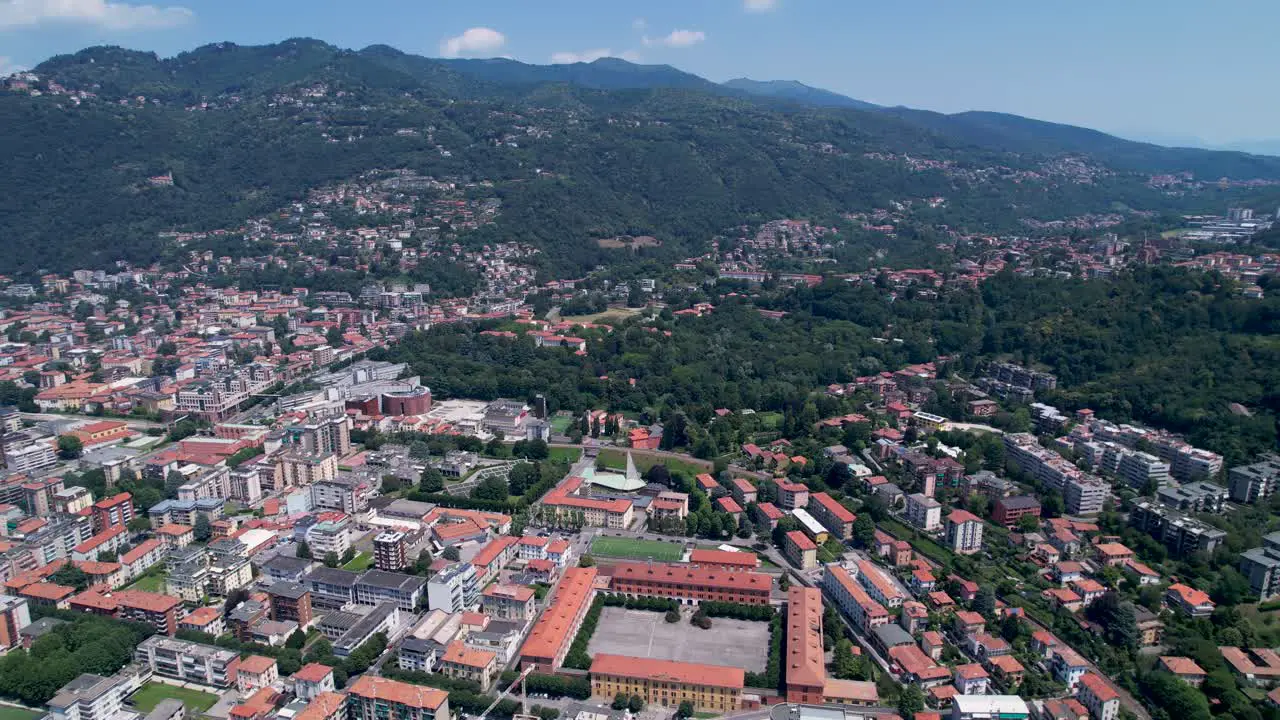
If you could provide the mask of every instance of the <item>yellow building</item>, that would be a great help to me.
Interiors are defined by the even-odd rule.
[[[637,695],[650,705],[676,709],[684,701],[690,701],[697,711],[723,713],[741,710],[745,673],[741,668],[699,664],[604,654],[596,654],[589,672],[593,695],[610,698],[620,693],[628,696]]]

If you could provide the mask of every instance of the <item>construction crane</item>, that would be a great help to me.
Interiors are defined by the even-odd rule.
[[[522,670],[519,676],[502,692],[498,696],[485,711],[474,720],[486,720],[490,712],[512,692],[518,684],[521,688],[520,693],[520,713],[516,714],[514,718],[520,718],[527,713],[527,699],[525,691],[525,680],[528,675],[533,672],[535,666],[532,663]]]

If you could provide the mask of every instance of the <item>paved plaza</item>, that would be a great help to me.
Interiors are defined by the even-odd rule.
[[[604,606],[599,622],[588,647],[590,655],[601,653],[739,667],[747,671],[760,673],[766,670],[769,641],[769,623],[723,618],[712,618],[712,627],[706,631],[689,624],[690,609],[684,609],[680,623],[666,623],[663,613]]]

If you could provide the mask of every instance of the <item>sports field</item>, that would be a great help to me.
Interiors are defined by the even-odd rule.
[[[132,696],[132,702],[137,709],[144,713],[149,713],[161,701],[168,698],[174,698],[184,703],[189,711],[193,713],[202,713],[218,702],[218,696],[205,692],[154,682],[150,682],[145,685]]]
[[[593,540],[591,547],[591,553],[596,556],[622,558],[643,559],[652,559],[660,561],[679,561],[683,554],[683,544],[640,539],[609,537],[600,537]]]

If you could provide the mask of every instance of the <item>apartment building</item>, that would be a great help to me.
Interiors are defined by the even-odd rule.
[[[837,606],[865,635],[877,626],[887,624],[892,620],[887,609],[871,597],[847,569],[839,565],[826,565],[821,586]]]
[[[439,689],[409,684],[365,674],[355,680],[347,690],[348,702],[348,717],[352,720],[451,720],[447,692]]]
[[[389,529],[381,532],[375,537],[373,543],[376,568],[386,571],[398,571],[407,567],[410,563],[407,553],[406,533]]]
[[[52,442],[47,441],[7,447],[4,451],[5,465],[13,473],[28,474],[56,466],[58,461]]]
[[[29,604],[25,598],[8,595],[0,595],[0,651],[4,651],[21,644],[20,632],[31,623]]]
[[[368,487],[362,480],[353,476],[339,475],[331,479],[316,480],[310,487],[313,505],[317,508],[332,509],[351,515],[362,513],[368,509]]]
[[[1041,511],[1041,505],[1035,497],[1023,496],[1000,497],[995,500],[992,513],[992,522],[1011,530],[1016,527],[1020,518],[1024,516],[1039,518]]]
[[[905,592],[884,569],[867,560],[857,560],[855,564],[857,571],[857,579],[859,583],[869,594],[875,600],[888,608],[900,607],[907,598]]]
[[[95,532],[99,533],[114,527],[125,527],[135,516],[135,510],[131,494],[124,491],[112,497],[101,500],[93,504],[91,512],[92,520]]]
[[[1233,467],[1228,472],[1229,495],[1233,501],[1244,504],[1252,504],[1264,500],[1272,495],[1280,482],[1280,456],[1270,455],[1259,462],[1248,465]]]
[[[1136,501],[1130,509],[1129,524],[1163,543],[1177,556],[1185,556],[1198,551],[1211,552],[1226,539],[1226,533],[1193,517],[1148,499]]]
[[[638,696],[651,706],[665,708],[678,708],[682,702],[690,702],[697,711],[724,714],[741,710],[745,673],[741,668],[687,663],[598,653],[594,658],[589,672],[593,696],[613,697],[619,694]]]
[[[1185,512],[1197,512],[1218,513],[1222,511],[1228,496],[1228,488],[1205,481],[1197,481],[1178,486],[1162,487],[1155,494],[1156,500],[1166,507]]]
[[[1089,711],[1092,720],[1114,720],[1118,717],[1120,702],[1118,692],[1100,676],[1092,672],[1086,672],[1081,679],[1078,690],[1078,697]]]
[[[1263,536],[1263,545],[1240,553],[1239,571],[1249,580],[1251,591],[1260,601],[1265,601],[1280,594],[1280,530]]]
[[[270,601],[270,619],[279,622],[291,621],[296,623],[302,628],[306,628],[311,622],[314,616],[311,604],[311,593],[308,587],[297,582],[281,581],[271,585],[267,591]]]
[[[298,699],[309,702],[323,693],[333,693],[336,688],[333,668],[319,663],[310,663],[304,666],[291,676],[294,683],[294,692]]]
[[[816,553],[818,547],[805,533],[799,530],[795,530],[785,533],[783,544],[783,552],[792,563],[803,570],[814,569],[817,565]]]
[[[937,500],[922,493],[915,493],[907,496],[906,511],[906,519],[915,527],[925,532],[932,532],[941,528],[941,504]]]
[[[487,586],[482,593],[481,605],[484,613],[495,619],[521,623],[533,617],[536,611],[535,591],[529,587],[518,585],[498,585]]]
[[[856,516],[850,511],[825,492],[818,492],[810,495],[807,507],[809,513],[830,531],[832,535],[843,542],[851,540],[853,524],[856,520]]]
[[[128,666],[119,673],[110,677],[104,677],[93,674],[82,674],[59,689],[57,693],[48,703],[50,720],[124,720],[135,716],[125,704],[126,698],[142,687],[142,679],[134,669]]]
[[[479,586],[475,568],[469,563],[455,563],[432,576],[427,582],[428,609],[456,613],[473,608],[478,600]]]
[[[497,653],[469,646],[459,639],[450,643],[441,657],[438,671],[451,678],[465,680],[477,683],[483,692],[488,692],[500,670]]]
[[[235,686],[240,661],[239,653],[221,648],[160,636],[154,636],[142,642],[135,651],[135,660],[149,667],[154,673],[173,679],[224,689]]]
[[[282,472],[282,482],[286,487],[297,486],[306,486],[317,482],[333,480],[338,476],[337,454],[313,454],[295,451],[289,451],[280,456],[280,461]]]
[[[981,519],[965,510],[957,509],[948,514],[946,519],[945,538],[947,544],[955,553],[965,555],[977,553],[982,549],[983,539],[983,523]]]

